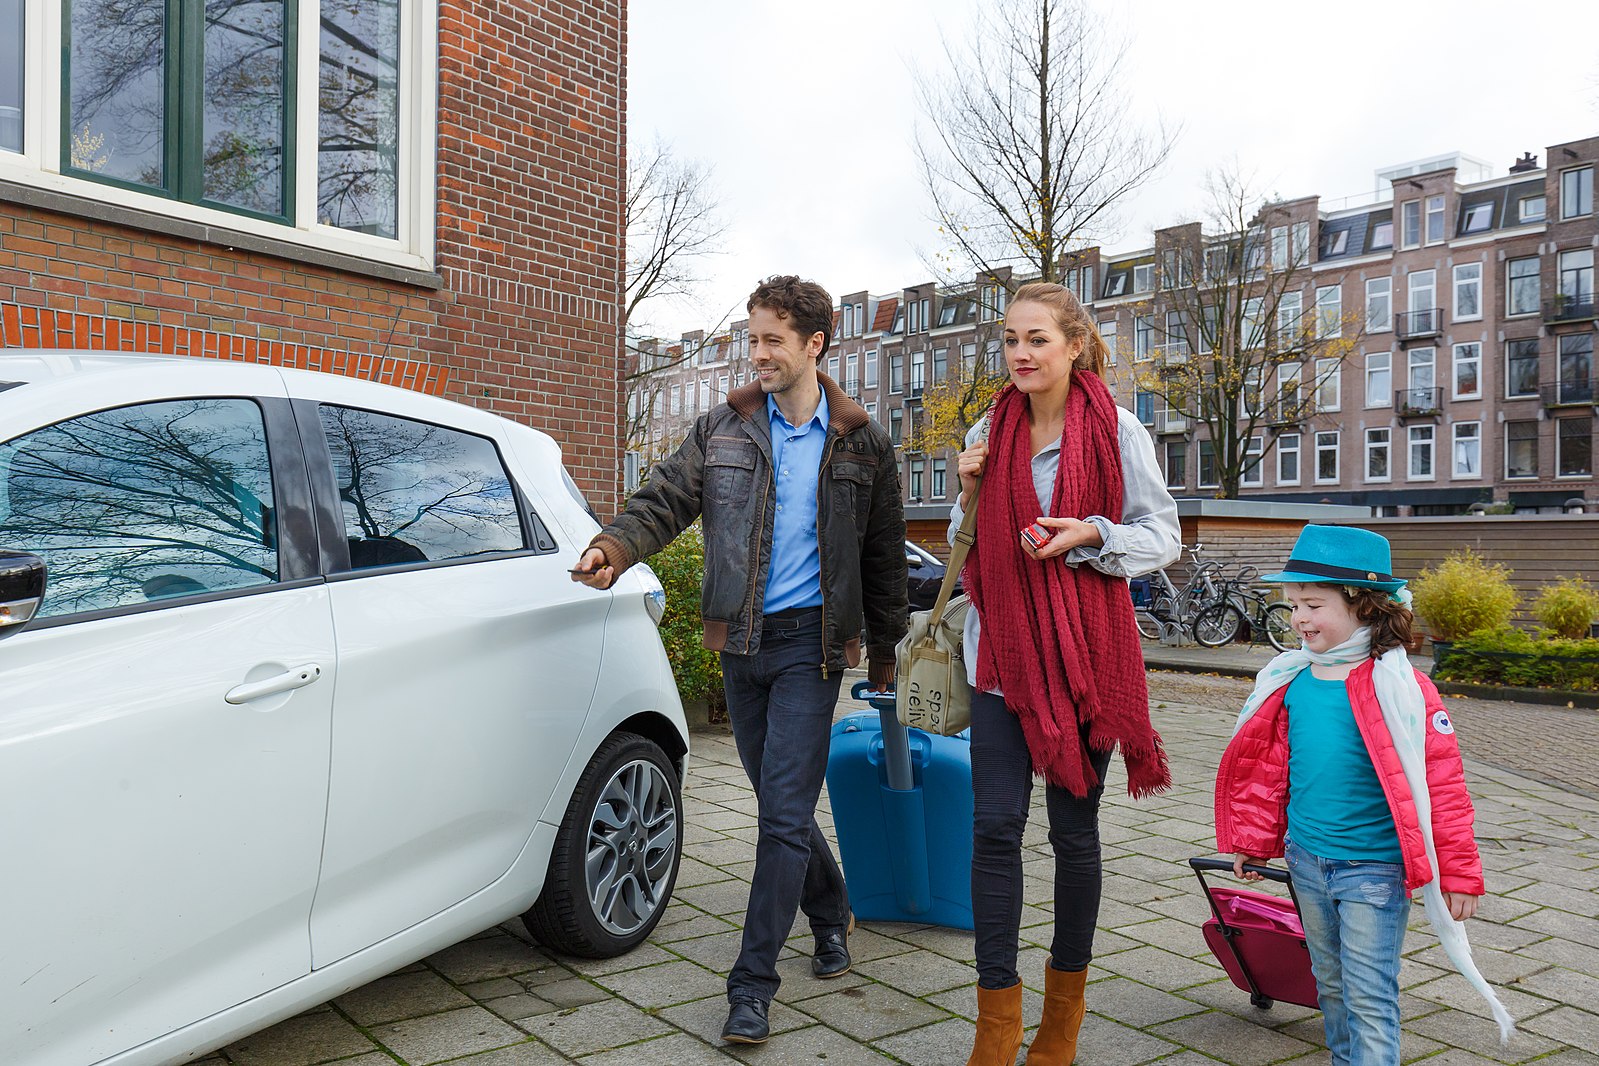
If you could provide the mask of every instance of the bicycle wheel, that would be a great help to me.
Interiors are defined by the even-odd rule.
[[[1192,628],[1196,642],[1205,647],[1219,647],[1236,639],[1242,629],[1247,632],[1247,621],[1237,606],[1229,602],[1222,601],[1207,606],[1195,617]]]
[[[1152,640],[1159,640],[1161,635],[1161,625],[1158,619],[1146,609],[1140,608],[1135,611],[1135,622],[1140,633],[1144,638]]]
[[[1288,651],[1298,649],[1301,643],[1292,623],[1292,609],[1288,604],[1278,603],[1266,606],[1264,613],[1265,629],[1267,638],[1273,647],[1280,651]]]

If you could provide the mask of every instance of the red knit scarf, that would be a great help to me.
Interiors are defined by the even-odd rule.
[[[1009,385],[1000,394],[990,417],[989,450],[978,509],[976,541],[964,571],[964,583],[983,623],[976,677],[980,690],[1001,689],[1010,710],[1018,716],[1035,769],[1050,783],[1081,797],[1099,783],[1087,748],[1103,751],[1121,745],[1131,796],[1143,796],[1167,789],[1172,782],[1160,738],[1151,725],[1144,663],[1127,584],[1088,565],[1068,566],[1061,555],[1041,562],[1025,555],[1018,533],[1044,514],[1082,519],[1098,514],[1119,523],[1124,499],[1117,408],[1105,383],[1093,373],[1074,373],[1068,397],[1052,509],[1044,511],[1034,487],[1027,397]]]

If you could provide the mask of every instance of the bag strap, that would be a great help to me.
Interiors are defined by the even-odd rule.
[[[970,548],[975,543],[975,529],[978,501],[983,479],[980,475],[976,480],[960,525],[956,533],[944,579],[931,614],[932,619],[940,619],[952,595],[954,584],[959,577]]]

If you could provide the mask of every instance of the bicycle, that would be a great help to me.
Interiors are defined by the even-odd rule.
[[[1292,609],[1287,603],[1270,603],[1265,594],[1247,585],[1247,581],[1258,573],[1253,567],[1245,567],[1236,578],[1223,581],[1223,597],[1203,608],[1194,619],[1192,627],[1196,641],[1203,646],[1213,648],[1247,637],[1257,641],[1261,635],[1278,651],[1289,651],[1298,648],[1300,643],[1292,623]]]
[[[1151,590],[1149,604],[1135,606],[1135,622],[1142,636],[1154,640],[1179,641],[1185,633],[1191,633],[1194,622],[1203,609],[1222,596],[1222,589],[1218,582],[1224,568],[1220,561],[1204,559],[1202,543],[1183,547],[1193,557],[1188,581],[1179,589],[1162,567],[1149,575]]]

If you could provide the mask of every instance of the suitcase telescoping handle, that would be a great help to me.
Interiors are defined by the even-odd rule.
[[[1220,858],[1210,858],[1194,857],[1188,862],[1200,877],[1201,883],[1205,883],[1202,875],[1202,871],[1225,872],[1234,872],[1234,861]],[[1285,870],[1258,864],[1246,864],[1243,868],[1246,872],[1256,873],[1269,880],[1285,884],[1291,884],[1290,874]]]
[[[1234,941],[1239,930],[1230,925],[1211,892],[1205,871],[1234,873],[1234,862],[1223,858],[1193,857],[1189,862],[1201,884],[1220,932],[1248,986],[1252,1004],[1263,1009],[1271,1005],[1271,999],[1262,993],[1256,984],[1246,961]],[[1260,874],[1265,879],[1286,884],[1297,911],[1298,906],[1291,876],[1288,871],[1260,864],[1244,864],[1244,871]]]
[[[909,748],[909,729],[898,720],[894,691],[880,692],[872,689],[869,681],[861,681],[852,686],[851,698],[868,701],[879,713],[884,749],[885,766],[889,788],[898,791],[910,791],[914,789],[914,776]]]

